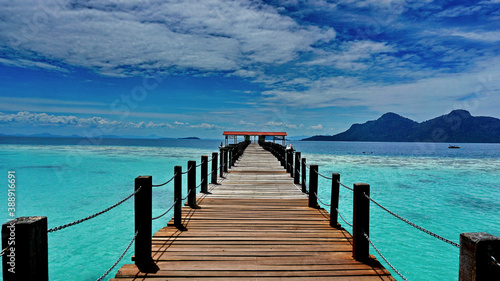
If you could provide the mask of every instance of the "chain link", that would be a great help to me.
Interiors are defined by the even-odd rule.
[[[419,226],[408,220],[396,214],[383,206],[368,196],[364,193],[363,193],[365,197],[387,212],[399,219],[412,226],[440,240],[452,245],[456,247],[460,247],[461,246],[457,243],[447,239]]]
[[[3,249],[0,253],[0,257],[4,255],[7,251],[9,248],[10,247],[7,247]]]
[[[344,187],[345,188],[349,190],[354,191],[354,189],[347,186],[343,184],[339,181],[337,179],[337,183]]]
[[[202,161],[201,163],[195,166],[195,167],[199,167],[205,163],[205,161]]]
[[[174,174],[174,176],[167,181],[165,183],[156,185],[152,185],[152,187],[160,187],[165,185],[171,182],[177,175],[178,174]]]
[[[339,211],[337,207],[336,209],[337,213],[342,220],[348,225],[352,227],[353,227],[353,224],[350,224],[350,223],[346,221]]]
[[[490,256],[492,260],[492,263],[497,266],[500,267],[500,263],[492,256]]]
[[[323,175],[316,170],[314,171],[320,176],[328,180],[332,180],[334,179]]]
[[[320,202],[321,203],[326,206],[330,207],[331,205],[332,204],[327,204],[322,201],[319,197],[317,193],[314,193],[316,197]]]
[[[189,172],[192,168],[192,165],[189,169],[183,172],[181,172],[181,174],[185,174]]]
[[[371,245],[382,258],[391,268],[394,271],[400,276],[403,280],[408,281],[393,265],[384,257],[378,249],[373,243],[370,239],[368,235],[363,231],[363,234],[368,241]]]
[[[186,200],[189,196],[191,194],[192,190],[190,190],[185,197],[181,199],[182,201]]]
[[[199,185],[195,187],[197,188],[196,189],[200,187],[203,183],[205,180],[206,179],[202,179]]]
[[[116,266],[123,258],[124,256],[128,251],[135,240],[137,236],[139,231],[136,231],[134,236],[125,250],[117,260],[101,277],[96,280],[99,281],[100,281],[106,277]]]
[[[175,205],[177,202],[177,200],[175,201],[174,202],[167,211],[160,215],[156,217],[153,217],[152,220],[155,220],[160,218],[167,214]]]
[[[120,205],[132,197],[143,188],[139,187],[138,189],[133,192],[135,193],[133,193],[124,199],[117,203],[97,213],[91,215],[85,218],[67,224],[52,228],[46,231],[49,233],[61,230],[65,228],[79,224],[85,221],[89,220],[109,211],[110,210]]]

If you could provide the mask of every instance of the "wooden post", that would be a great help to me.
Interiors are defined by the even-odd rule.
[[[231,169],[232,165],[232,159],[233,149],[232,147],[227,150],[228,158],[228,169]]]
[[[212,155],[212,161],[211,178],[211,183],[213,184],[217,184],[217,177],[218,159],[218,154],[217,152],[213,152]]]
[[[459,270],[459,281],[497,280],[500,276],[500,266],[498,263],[500,263],[500,238],[483,232],[484,233],[462,233],[460,236],[460,247]],[[498,262],[495,263],[492,257]]]
[[[34,216],[32,217],[20,217],[5,223],[2,226],[2,249],[8,248],[3,256],[3,280],[7,281],[20,280],[38,280],[49,281],[48,270],[48,258],[47,225],[47,218],[42,216]]]
[[[196,204],[196,161],[188,161],[188,177],[187,181],[188,189],[188,205],[193,209],[197,209],[201,208]]]
[[[300,180],[300,166],[301,168],[300,162],[301,156],[301,152],[296,152],[295,155],[295,163],[294,180],[294,184],[299,184]]]
[[[228,165],[229,167],[228,160],[228,153],[229,149],[227,148],[226,148],[222,151],[224,151],[224,172],[226,172],[227,174],[228,170]]]
[[[222,147],[220,150],[220,172],[219,176],[222,178],[223,178],[224,172],[224,150]]]
[[[279,151],[281,166],[282,166],[286,168],[286,161],[285,156],[286,158],[285,149],[285,148],[281,146],[277,149],[279,149]]]
[[[174,200],[175,204],[174,209],[174,224],[178,229],[182,229],[183,228],[182,223],[182,167],[180,166],[175,166],[174,169],[174,176],[175,174],[174,183]]]
[[[149,272],[154,263],[151,255],[152,247],[152,176],[140,176],[135,179],[135,189],[137,192],[134,197],[135,219],[135,231],[138,232],[135,242],[135,263],[141,272]]]
[[[290,174],[290,176],[293,176],[293,151],[290,149],[286,151],[287,153],[287,158],[286,156],[287,162],[286,172]]]
[[[353,258],[357,261],[366,262],[369,257],[369,243],[363,233],[366,233],[369,237],[369,209],[370,201],[364,195],[370,196],[370,188],[369,184],[361,183],[355,183],[354,186],[353,214]]]
[[[319,208],[319,206],[317,202],[318,179],[318,165],[310,165],[310,169],[309,190],[309,207],[314,208]]]
[[[201,157],[201,187],[200,192],[205,193],[205,194],[208,193],[208,156],[204,155],[202,156]]]
[[[332,184],[331,195],[330,222],[330,226],[333,227],[339,227],[338,220],[338,214],[337,210],[339,205],[339,190],[340,174],[336,173],[332,173]]]
[[[303,193],[307,193],[306,182],[306,158],[302,158],[302,180],[301,184],[302,190]]]

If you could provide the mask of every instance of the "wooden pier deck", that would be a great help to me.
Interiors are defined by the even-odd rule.
[[[277,280],[395,280],[374,258],[367,264],[355,261],[352,257],[351,235],[346,230],[329,227],[329,215],[325,210],[309,208],[306,195],[299,191],[293,183],[293,179],[284,170],[274,156],[255,144],[251,144],[245,151],[239,162],[229,172],[219,185],[210,185],[211,195],[198,194],[198,204],[202,209],[192,209],[187,206],[183,207],[183,224],[188,231],[180,231],[171,223],[153,235],[153,258],[159,269],[156,273],[141,273],[135,265],[129,264],[122,267],[115,276],[115,281],[132,280]]]

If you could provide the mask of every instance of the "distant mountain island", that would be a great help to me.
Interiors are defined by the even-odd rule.
[[[185,137],[183,138],[179,138],[177,139],[184,140],[200,140],[200,138],[196,137]]]
[[[453,110],[448,114],[423,122],[419,123],[394,113],[386,113],[376,120],[371,121],[361,124],[354,124],[346,131],[337,135],[327,136],[321,136],[319,135],[303,139],[305,141],[363,141],[386,142],[438,142],[461,143],[500,143],[500,119],[489,117],[475,117],[465,110]]]

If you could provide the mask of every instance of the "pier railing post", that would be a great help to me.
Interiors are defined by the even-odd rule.
[[[201,181],[200,192],[203,193],[208,193],[208,156],[204,155],[202,156],[201,157]]]
[[[134,197],[135,219],[135,231],[138,232],[135,242],[135,263],[141,272],[149,272],[154,263],[151,255],[152,247],[152,176],[140,176],[135,179],[135,189],[137,192]]]
[[[49,281],[48,270],[48,258],[47,225],[47,218],[42,216],[34,216],[32,217],[20,217],[5,223],[2,226],[2,249],[8,248],[3,256],[2,267],[3,265],[3,280],[7,281],[22,280],[38,280]]]
[[[233,149],[232,147],[227,150],[228,158],[228,169],[231,169],[232,165],[232,159]]]
[[[307,193],[306,182],[306,158],[302,158],[302,172],[301,177],[302,175],[302,180],[301,184],[302,190],[303,193]]]
[[[294,180],[294,184],[299,184],[300,178],[300,166],[301,168],[300,162],[301,156],[301,152],[296,152],[295,155],[295,163]]]
[[[500,238],[486,233],[461,233],[460,238],[459,278],[459,281],[468,281],[491,280],[495,276],[500,277]]]
[[[220,150],[220,172],[219,176],[222,178],[223,178],[224,172],[224,150],[222,147]]]
[[[287,162],[286,166],[287,164],[286,171],[291,175],[289,176],[293,176],[293,150],[289,149],[288,151],[287,149],[287,158],[286,156]]]
[[[337,227],[339,226],[338,221],[338,211],[337,211],[339,204],[339,190],[340,174],[336,173],[332,173],[332,184],[331,195],[330,222],[330,226],[333,227]]]
[[[175,204],[174,209],[174,224],[178,229],[182,229],[183,228],[182,223],[182,167],[180,166],[175,166],[174,169],[174,176],[175,174],[174,183],[174,200]]]
[[[219,155],[220,164],[219,165],[220,169],[219,173],[219,177],[223,178],[224,176],[224,148],[221,147]]]
[[[281,166],[285,167],[286,169],[286,161],[285,156],[286,158],[285,149],[283,146],[279,146],[279,151]]]
[[[370,196],[370,185],[365,183],[355,183],[354,186],[353,213],[353,258],[357,261],[364,262],[368,260],[369,256],[369,243],[363,233],[366,233],[369,237],[369,210],[370,200],[364,195]]]
[[[218,160],[218,154],[217,152],[213,152],[212,155],[212,161],[211,178],[211,183],[213,184],[217,184],[217,178]]]
[[[196,161],[188,161],[188,177],[187,181],[188,189],[188,205],[193,209],[197,209],[201,208],[196,204]]]
[[[223,155],[224,153],[224,172],[226,172],[227,174],[228,170],[228,153],[229,149],[228,148],[224,148],[223,153],[224,151]]]
[[[318,165],[310,165],[309,186],[309,207],[314,208],[319,208],[319,206],[317,202],[318,179]]]

